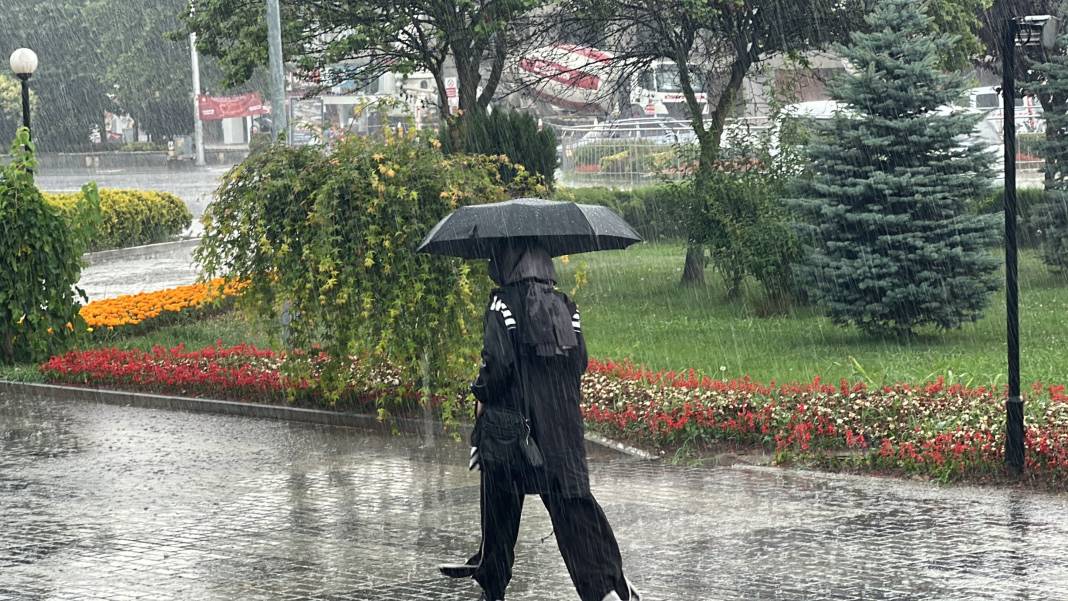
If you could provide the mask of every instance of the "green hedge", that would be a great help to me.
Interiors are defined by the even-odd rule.
[[[134,190],[104,189],[99,191],[102,218],[99,230],[93,237],[89,251],[95,251],[129,247],[166,241],[181,233],[192,224],[192,215],[183,201],[175,195],[164,192]],[[57,207],[68,220],[73,217],[75,206],[82,197],[82,193],[45,193],[47,203]]]
[[[555,199],[595,205],[608,206],[620,214],[648,241],[684,240],[687,235],[685,216],[686,202],[680,190],[668,185],[660,185],[624,190],[600,187],[578,188],[559,188],[554,195]]]
[[[1041,241],[1038,231],[1042,226],[1035,217],[1039,209],[1045,200],[1045,191],[1041,188],[1018,188],[1017,193],[1018,219],[1018,242],[1021,247],[1028,248],[1037,248]],[[990,195],[975,202],[974,208],[975,214],[1002,214],[1004,210],[1004,188],[997,188]]]

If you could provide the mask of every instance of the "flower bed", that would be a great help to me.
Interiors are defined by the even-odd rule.
[[[221,279],[216,279],[209,282],[177,287],[160,291],[121,296],[89,303],[81,308],[80,313],[92,332],[104,333],[118,331],[124,334],[137,333],[171,324],[190,317],[201,317],[222,312],[231,308],[233,299],[243,291],[246,285],[242,283],[228,283]]]
[[[389,397],[392,409],[401,411],[415,406],[418,396],[402,383],[397,373],[388,369],[374,369],[367,375],[354,364],[348,380],[348,388],[337,403],[328,403],[314,394],[309,382],[316,377],[318,365],[322,363],[322,357],[308,359],[308,378],[290,377],[283,373],[284,354],[250,345],[224,346],[219,342],[213,346],[191,352],[181,345],[170,349],[155,346],[151,351],[106,348],[74,351],[54,357],[39,367],[48,382],[198,397],[275,404],[326,405],[348,409],[376,411],[381,407],[379,401]]]
[[[942,379],[919,386],[903,384],[878,388],[843,381],[833,386],[816,379],[806,384],[762,384],[746,379],[721,382],[695,373],[651,372],[632,365],[591,360],[583,385],[586,425],[604,434],[651,449],[697,448],[722,442],[774,450],[777,463],[807,462],[828,466],[917,475],[945,480],[993,478],[1001,473],[1004,459],[1004,397],[1001,391],[948,384]],[[259,402],[321,404],[305,380],[296,381],[282,375],[283,355],[249,346],[225,347],[219,345],[190,353],[181,347],[148,352],[105,349],[73,352],[54,358],[40,367],[49,381]],[[1049,483],[1063,484],[1068,474],[1068,397],[1063,386],[1034,385],[1027,406],[1027,470],[1033,476]],[[393,370],[381,369],[368,376],[354,366],[340,407],[376,411],[387,397],[390,410],[414,409],[418,395]],[[308,378],[315,378],[314,359]]]
[[[833,387],[816,379],[807,384],[764,385],[747,380],[719,381],[691,373],[652,372],[627,364],[592,361],[586,379],[584,412],[588,425],[602,432],[639,444],[661,448],[726,441],[755,445],[775,450],[777,462],[810,461],[885,471],[919,474],[944,480],[987,477],[1000,473],[1004,460],[1004,392],[981,388],[947,385],[944,379],[918,386],[903,384],[878,388],[844,381]],[[1027,404],[1026,465],[1030,474],[1062,482],[1068,474],[1068,397],[1063,386],[1035,386]]]

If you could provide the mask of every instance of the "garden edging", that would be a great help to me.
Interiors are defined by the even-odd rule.
[[[0,380],[0,396],[9,393],[67,401],[97,403],[133,407],[231,415],[265,419],[273,419],[353,428],[389,433],[395,429],[405,433],[421,433],[426,431],[425,421],[413,418],[392,418],[387,422],[380,421],[376,415],[254,403],[198,398],[47,384],[16,382]],[[586,437],[587,444],[606,450],[644,460],[656,460],[656,455],[588,431]],[[462,422],[457,427],[459,434],[467,439],[473,426]]]

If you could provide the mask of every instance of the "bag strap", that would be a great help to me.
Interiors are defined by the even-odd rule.
[[[519,383],[519,392],[521,399],[521,404],[520,408],[523,419],[527,429],[528,436],[532,434],[530,406],[529,405],[528,384],[525,378],[524,370],[521,367],[522,362],[521,347],[518,336],[518,328],[513,328],[509,330],[509,336],[515,358],[514,365],[515,374]],[[516,308],[512,306],[511,311],[513,316],[518,322],[519,314]],[[508,298],[509,302],[514,299]]]

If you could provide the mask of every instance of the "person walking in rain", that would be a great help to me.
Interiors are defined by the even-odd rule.
[[[481,369],[472,390],[480,406],[473,438],[482,472],[482,544],[473,576],[482,588],[484,601],[502,601],[512,575],[514,553],[526,494],[539,494],[550,515],[561,554],[581,601],[640,601],[639,595],[624,575],[617,541],[605,514],[590,491],[580,401],[580,383],[587,366],[587,353],[578,308],[567,296],[555,289],[556,277],[550,252],[536,242],[511,241],[498,244],[489,263],[490,275],[498,286],[492,293],[484,318],[484,333]]]

